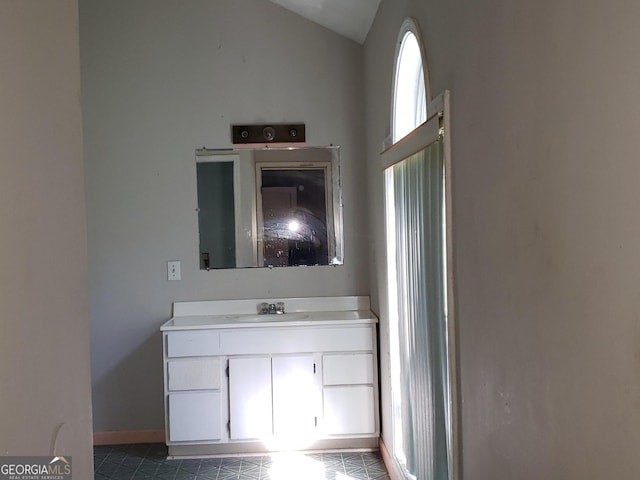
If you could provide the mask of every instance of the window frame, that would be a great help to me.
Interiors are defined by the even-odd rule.
[[[413,35],[417,43],[422,61],[422,70],[424,86],[424,100],[425,114],[424,121],[428,118],[426,107],[431,103],[432,99],[431,87],[428,73],[426,51],[422,39],[422,35],[417,21],[410,17],[403,21],[397,38],[394,56],[394,69],[393,74],[392,99],[390,125],[390,136],[391,144],[398,143],[404,136],[397,139],[395,135],[396,115],[396,109],[395,105],[397,96],[398,86],[398,82],[399,64],[401,60],[401,54],[403,50],[406,37],[409,34]],[[419,123],[414,125],[414,129],[418,127]]]
[[[439,135],[444,135],[444,221],[444,239],[445,253],[444,257],[446,284],[447,347],[449,390],[447,398],[450,408],[450,414],[447,431],[447,454],[449,466],[449,480],[457,480],[460,475],[460,459],[459,410],[457,370],[458,366],[457,357],[453,267],[451,164],[450,123],[450,92],[446,90],[432,101],[431,89],[424,45],[418,24],[413,18],[407,18],[402,24],[398,37],[394,59],[393,85],[392,96],[390,134],[384,146],[385,150],[381,154],[381,168],[383,172],[383,182],[386,186],[386,169],[423,149]],[[398,67],[403,41],[408,33],[412,33],[416,39],[420,50],[424,80],[425,121],[401,138],[395,138],[396,93],[398,86]],[[389,282],[389,264],[385,262],[385,281],[387,293],[387,304],[389,292],[393,289]],[[399,468],[394,451],[389,451],[395,468]],[[388,224],[385,218],[385,246],[388,241]],[[395,445],[394,430],[391,438],[393,450]],[[386,315],[391,319],[389,310]],[[385,203],[387,194],[385,185]],[[393,404],[391,408],[393,414]]]

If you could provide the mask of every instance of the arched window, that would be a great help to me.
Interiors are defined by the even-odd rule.
[[[448,138],[446,134],[448,118],[448,92],[431,101],[424,51],[418,26],[414,20],[408,19],[403,23],[398,39],[396,54],[391,112],[393,145],[382,154],[385,191],[385,235],[387,255],[387,303],[388,307],[391,397],[391,452],[402,478],[448,480],[455,478],[453,429],[454,417],[452,389],[454,371],[450,354],[453,340],[450,287],[451,270],[447,247],[450,242],[447,201],[449,178],[447,171]]]
[[[423,52],[419,38],[419,28],[413,19],[407,19],[402,25],[398,41],[394,80],[392,118],[392,139],[394,143],[401,139],[426,120],[426,103],[431,100],[427,96],[427,90],[423,65]]]

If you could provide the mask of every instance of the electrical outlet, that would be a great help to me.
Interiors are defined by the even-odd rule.
[[[174,281],[181,280],[181,270],[180,261],[168,261],[167,264],[167,279],[170,281]]]

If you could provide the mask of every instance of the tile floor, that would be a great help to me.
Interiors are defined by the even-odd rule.
[[[161,444],[142,444],[144,445],[100,446],[94,448],[94,462],[95,480],[136,480],[149,479],[172,480],[338,480],[390,480],[379,452],[357,452],[304,454],[300,453],[282,453],[260,456],[172,460],[166,460],[167,451],[166,446]]]

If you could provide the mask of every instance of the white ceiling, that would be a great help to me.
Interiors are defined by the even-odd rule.
[[[380,0],[269,0],[279,5],[361,44],[365,41],[368,32],[372,24],[379,5]]]

